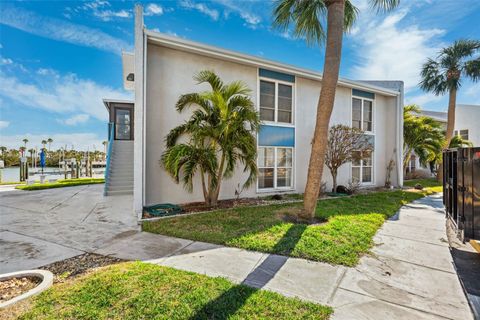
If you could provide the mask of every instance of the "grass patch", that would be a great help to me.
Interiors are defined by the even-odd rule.
[[[416,184],[421,184],[427,192],[441,192],[443,191],[442,182],[441,182],[434,178],[426,178],[424,179],[419,179],[405,180],[404,182],[404,186],[411,187],[413,188]]]
[[[80,178],[78,179],[60,179],[53,183],[36,183],[29,185],[16,186],[16,189],[29,191],[38,190],[67,187],[83,185],[92,184],[100,184],[106,181],[102,178]]]
[[[23,181],[21,182],[19,181],[15,182],[9,181],[11,182],[6,181],[8,182],[0,182],[0,185],[11,185],[20,184],[24,184],[27,183]]]
[[[143,223],[143,230],[150,232],[199,241],[209,242],[251,250],[272,253],[349,266],[353,266],[357,264],[360,257],[367,252],[373,245],[373,237],[386,218],[391,217],[402,205],[422,197],[430,191],[419,192],[415,193],[398,190],[366,194],[345,198],[338,198],[319,201],[316,210],[316,217],[327,222],[316,225],[293,224],[283,221],[282,216],[301,208],[302,203],[238,208],[147,222]]]
[[[327,319],[332,312],[332,308],[282,296],[277,293],[255,289],[242,285],[236,285],[222,278],[213,278],[198,274],[139,262],[130,262],[108,267],[66,283],[56,285],[33,299],[33,308],[18,318],[21,319]]]

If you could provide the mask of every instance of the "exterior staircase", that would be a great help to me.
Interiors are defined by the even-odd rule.
[[[133,155],[134,144],[134,140],[114,140],[112,146],[111,152],[108,161],[109,163],[107,167],[108,172],[106,174],[104,194],[107,196],[114,195],[120,195],[133,194],[133,171],[134,167],[133,165],[134,153]]]

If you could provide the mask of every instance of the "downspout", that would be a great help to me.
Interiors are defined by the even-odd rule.
[[[397,173],[397,181],[398,187],[403,187],[403,97],[404,93],[403,82],[402,82],[399,89],[399,94],[397,97],[397,128],[396,147],[397,153],[396,151]]]

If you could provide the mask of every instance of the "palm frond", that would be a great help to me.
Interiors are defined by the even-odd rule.
[[[375,10],[378,12],[388,12],[392,10],[397,7],[400,3],[400,0],[369,0],[370,6]]]

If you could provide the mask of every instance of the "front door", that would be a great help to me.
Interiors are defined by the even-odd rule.
[[[115,140],[132,140],[131,131],[132,124],[132,120],[131,109],[127,108],[115,108]]]

